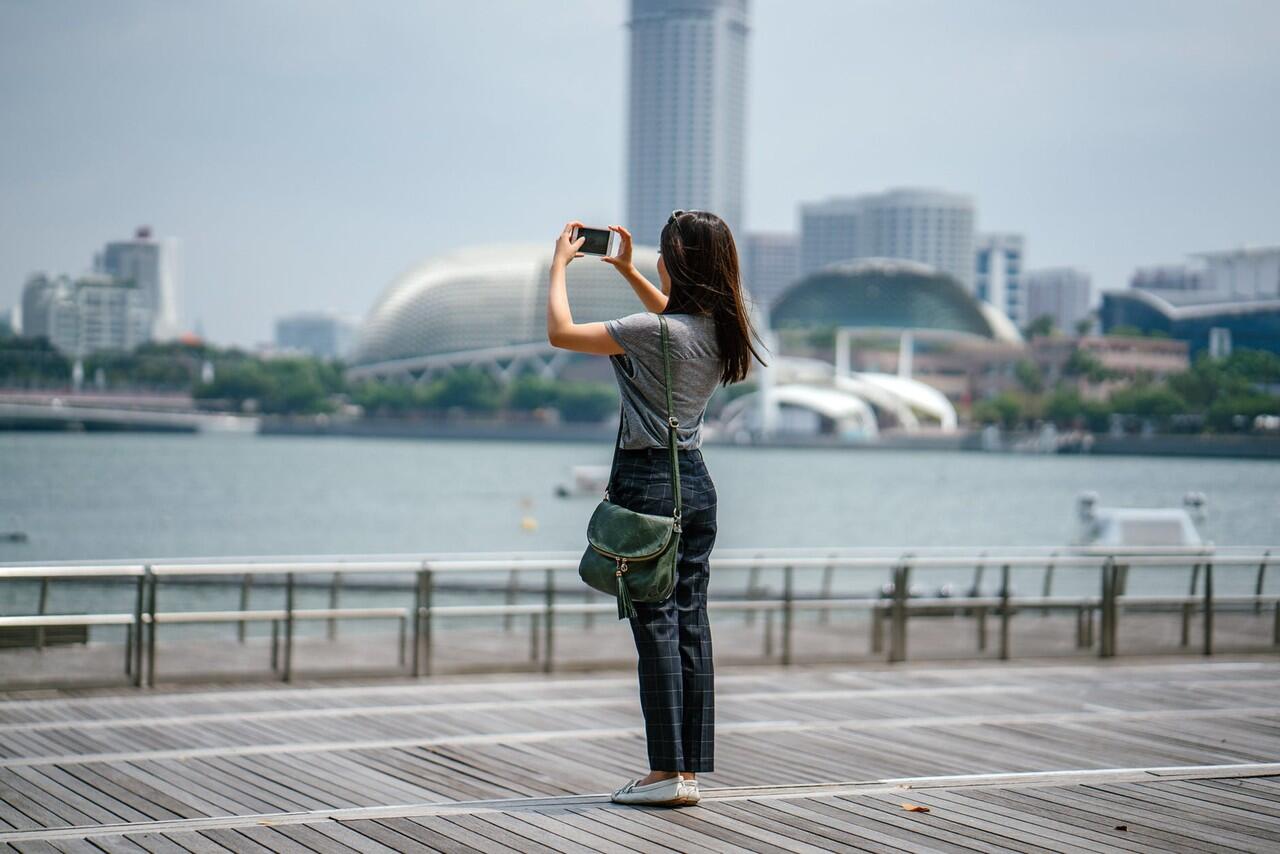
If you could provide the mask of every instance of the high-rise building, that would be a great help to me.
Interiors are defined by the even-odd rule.
[[[23,292],[23,337],[46,337],[55,348],[70,356],[83,356],[103,350],[128,351],[149,340],[153,317],[140,288],[132,283],[101,274],[84,276],[74,280],[67,276],[50,277],[44,274],[35,274],[28,279]]]
[[[974,295],[1004,313],[1019,328],[1028,322],[1026,315],[1026,301],[1021,276],[1024,263],[1024,239],[1021,234],[978,234],[975,244]]]
[[[974,280],[974,203],[969,196],[924,189],[903,188],[875,194],[830,199],[801,205],[801,274],[807,275],[831,263],[858,258],[878,257],[911,260],[927,264],[951,276],[972,293]]]
[[[755,303],[767,308],[779,294],[799,278],[799,241],[796,234],[782,232],[753,232],[747,234],[740,246],[743,282]]]
[[[277,319],[275,326],[275,344],[278,349],[298,351],[322,358],[341,358],[348,354],[354,342],[356,323],[350,320],[331,313],[309,312],[296,314]]]
[[[95,269],[122,282],[134,282],[144,304],[153,314],[153,326],[149,333],[153,338],[164,339],[175,337],[180,331],[177,309],[178,273],[177,241],[171,238],[159,239],[153,238],[150,228],[144,226],[137,229],[133,240],[111,241],[95,259]]]
[[[1161,292],[1195,292],[1203,290],[1206,285],[1204,272],[1189,265],[1159,265],[1137,268],[1130,278],[1130,287]]]
[[[670,214],[674,209],[707,210],[718,214],[734,229],[742,227],[748,18],[748,0],[632,0],[630,20],[630,93],[627,167],[628,225],[637,243],[655,246]]]
[[[1216,301],[1244,301],[1280,298],[1280,247],[1261,247],[1198,253],[1194,257],[1204,262],[1207,297]]]
[[[1055,328],[1067,332],[1073,332],[1077,324],[1088,317],[1091,303],[1091,278],[1088,273],[1075,268],[1061,267],[1027,271],[1023,276],[1027,298],[1026,318],[1028,323],[1046,315],[1052,318]]]

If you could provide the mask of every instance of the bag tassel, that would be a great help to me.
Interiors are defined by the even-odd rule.
[[[624,574],[626,570],[625,560],[619,563],[619,567],[616,573],[617,587],[618,619],[624,619],[637,616],[629,591]]]

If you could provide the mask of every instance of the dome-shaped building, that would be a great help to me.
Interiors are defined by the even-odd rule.
[[[573,354],[550,346],[546,334],[546,309],[552,246],[542,243],[489,245],[465,248],[427,260],[395,278],[379,296],[360,329],[349,373],[354,377],[420,376],[461,364],[484,364],[506,372],[531,361],[547,372],[553,372]],[[574,260],[567,269],[567,291],[575,322],[601,321],[645,310],[629,284],[597,257],[588,255]],[[639,271],[657,286],[656,249],[636,246],[633,258]]]

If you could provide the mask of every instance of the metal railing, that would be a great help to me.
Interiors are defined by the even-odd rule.
[[[0,581],[39,581],[39,614],[0,616],[0,627],[31,627],[39,632],[51,626],[125,626],[126,632],[124,671],[134,686],[154,686],[158,627],[163,624],[235,623],[242,644],[248,623],[271,623],[271,667],[286,683],[295,677],[294,645],[300,621],[326,621],[328,639],[336,639],[339,619],[381,619],[398,621],[399,665],[408,676],[431,675],[436,620],[451,617],[502,617],[504,629],[511,632],[515,617],[530,620],[530,657],[545,673],[554,670],[557,616],[578,614],[588,628],[596,615],[616,613],[614,600],[579,584],[570,593],[556,584],[556,576],[579,568],[576,552],[367,557],[274,558],[30,566],[0,565]],[[1181,620],[1180,646],[1189,647],[1193,615],[1201,614],[1201,653],[1214,654],[1214,612],[1230,608],[1260,614],[1269,607],[1274,613],[1270,645],[1280,648],[1280,594],[1265,592],[1265,578],[1276,548],[1250,547],[1204,549],[913,549],[725,549],[712,557],[715,570],[744,570],[748,578],[742,598],[712,598],[708,609],[741,613],[748,624],[760,613],[765,620],[763,659],[793,664],[796,614],[813,610],[824,623],[834,611],[864,612],[870,620],[870,650],[891,662],[907,661],[910,620],[936,616],[973,618],[979,652],[988,650],[988,620],[997,619],[997,656],[1004,661],[1011,657],[1011,620],[1018,611],[1074,614],[1077,650],[1096,646],[1100,658],[1118,655],[1117,629],[1121,614],[1128,611],[1177,613]],[[58,579],[133,579],[132,612],[121,613],[45,614],[49,584]],[[240,575],[239,610],[160,610],[156,593],[163,580]],[[376,573],[411,577],[412,601],[402,606],[342,607],[339,595],[351,578]],[[495,573],[508,573],[503,604],[436,604],[442,580]],[[1127,592],[1130,569],[1149,567],[1190,569],[1190,587],[1186,595],[1134,595]],[[972,583],[964,596],[912,596],[912,574],[927,570],[972,570]],[[887,570],[891,581],[873,595],[834,596],[834,575],[841,570]],[[330,573],[328,608],[299,608],[296,595],[300,575]],[[1214,569],[1257,568],[1251,594],[1214,595]],[[1054,573],[1071,569],[1098,572],[1098,594],[1053,594]],[[259,578],[282,578],[284,607],[251,609],[251,591]],[[1044,571],[1038,595],[1018,595],[1011,582],[1016,571]],[[795,573],[806,570],[822,572],[818,595],[802,596],[796,593]],[[767,570],[782,573],[779,596],[759,581]],[[998,569],[998,588],[983,594],[987,569]],[[529,574],[541,575],[541,585],[529,589],[517,583]],[[540,594],[537,603],[517,603],[519,592]],[[774,654],[775,618],[780,652]]]

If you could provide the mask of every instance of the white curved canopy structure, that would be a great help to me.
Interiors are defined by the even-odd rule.
[[[789,388],[795,385],[825,387],[854,395],[890,415],[905,431],[914,432],[921,428],[920,416],[936,421],[939,429],[950,433],[958,428],[958,417],[954,407],[944,394],[920,381],[895,375],[870,372],[851,372],[839,374],[831,363],[816,358],[785,356],[775,356],[773,381],[775,389]]]
[[[756,433],[760,430],[761,395],[767,395],[771,404],[778,407],[787,406],[815,413],[830,419],[836,423],[836,434],[844,438],[869,440],[878,437],[878,428],[875,413],[868,403],[855,395],[837,389],[797,384],[791,384],[745,394],[728,403],[719,418],[719,430],[731,435],[741,432]]]

